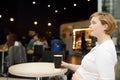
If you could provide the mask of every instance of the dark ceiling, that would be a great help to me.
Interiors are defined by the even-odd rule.
[[[97,0],[89,0],[91,1],[85,0],[2,0],[0,4],[0,13],[2,16],[1,20],[0,21],[0,25],[1,29],[0,32],[6,33],[9,32],[9,31],[18,33],[20,35],[25,35],[28,31],[29,29],[33,29],[42,34],[42,33],[44,34],[46,30],[47,31],[49,32],[50,31],[54,33],[52,34],[56,33],[56,35],[59,35],[59,26],[64,23],[73,22],[88,19],[91,14],[96,11],[97,11]],[[9,19],[11,17],[13,17],[15,19],[14,22],[10,22]],[[33,23],[34,21],[38,21],[38,25],[36,27]],[[48,21],[49,22],[53,24],[52,25],[51,27],[47,26]],[[31,3],[34,1],[37,3],[35,4]],[[55,10],[58,10],[58,13],[55,13]],[[74,2],[76,5],[77,6],[73,6]],[[49,3],[51,6],[52,7],[48,7]],[[66,8],[66,10],[63,9]]]

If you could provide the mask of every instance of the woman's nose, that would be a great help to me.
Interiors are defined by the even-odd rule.
[[[89,28],[91,28],[91,24],[90,23]]]

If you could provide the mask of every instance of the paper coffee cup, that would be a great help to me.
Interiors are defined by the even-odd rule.
[[[63,59],[63,55],[54,55],[54,62],[55,68],[61,68],[61,62]]]

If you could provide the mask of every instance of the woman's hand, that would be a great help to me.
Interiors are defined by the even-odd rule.
[[[62,61],[61,64],[62,67],[68,68],[69,63]]]
[[[61,64],[61,66],[69,69],[75,72],[79,67],[81,65],[72,64],[62,61]]]
[[[83,79],[79,73],[78,71],[74,73],[72,77],[72,80],[83,80]]]

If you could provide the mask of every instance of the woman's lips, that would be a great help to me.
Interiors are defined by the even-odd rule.
[[[90,29],[90,33],[91,32],[94,30]]]

